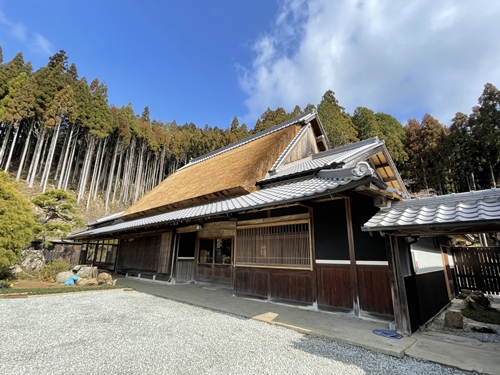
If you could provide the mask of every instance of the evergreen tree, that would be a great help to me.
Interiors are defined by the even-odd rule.
[[[497,187],[497,181],[500,171],[500,90],[490,83],[486,83],[483,92],[479,99],[479,106],[475,107],[472,114],[469,119],[469,126],[471,127],[472,135],[478,147],[476,151],[476,157],[483,172],[481,176],[483,180],[482,186],[485,188],[490,186]]]
[[[63,238],[75,228],[80,227],[84,224],[78,216],[78,212],[74,205],[77,200],[69,193],[62,190],[50,190],[36,196],[32,202],[39,208],[38,217],[38,224],[35,230],[36,234],[41,237],[43,241],[42,245],[46,247],[51,246],[50,239]]]
[[[35,220],[33,214],[33,208],[29,201],[24,198],[16,188],[13,182],[7,173],[0,172],[0,274],[7,268],[18,260],[24,246],[29,244],[33,237],[33,231],[35,224]]]
[[[356,129],[349,115],[345,112],[344,108],[339,105],[333,91],[329,90],[323,95],[321,103],[318,106],[318,113],[328,138],[329,138],[329,146],[333,148],[358,141]]]
[[[370,138],[375,136],[379,136],[381,132],[379,125],[378,120],[373,111],[365,107],[357,107],[354,112],[351,118],[352,122],[354,125],[358,134],[359,139],[362,140]]]
[[[257,121],[253,131],[255,133],[265,130],[275,125],[279,124],[288,120],[294,116],[288,113],[281,107],[279,107],[274,111],[269,108],[265,111]]]
[[[406,134],[403,126],[398,120],[391,115],[380,112],[375,114],[377,121],[379,132],[378,136],[382,140],[384,140],[386,146],[391,156],[395,162],[399,170],[404,169],[404,164],[408,159],[408,155],[405,149]]]

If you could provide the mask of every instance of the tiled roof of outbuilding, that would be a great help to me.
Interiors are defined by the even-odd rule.
[[[394,202],[390,208],[381,210],[364,225],[363,230],[378,231],[390,231],[414,229],[425,226],[429,227],[452,226],[457,230],[461,227],[465,227],[480,223],[497,222],[500,230],[500,189],[485,190],[439,196],[415,199],[410,199]]]

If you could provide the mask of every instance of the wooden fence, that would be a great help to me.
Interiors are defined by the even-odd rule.
[[[495,294],[500,294],[500,247],[458,247],[451,248],[454,264],[456,282],[459,290],[462,289],[479,290],[484,293]]]
[[[63,259],[74,265],[85,264],[85,252],[81,252],[81,245],[67,244],[55,244],[54,246],[44,251],[44,255],[46,262],[59,259]]]

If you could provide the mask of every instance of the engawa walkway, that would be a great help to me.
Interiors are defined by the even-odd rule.
[[[401,358],[406,355],[419,359],[455,367],[460,369],[495,375],[500,374],[500,344],[488,343],[456,336],[433,333],[416,333],[411,336],[396,340],[375,335],[372,330],[389,328],[387,323],[359,319],[338,314],[319,312],[308,309],[239,297],[235,297],[231,289],[225,286],[204,284],[169,285],[127,278],[118,278],[118,284],[129,286],[137,291],[194,305],[286,327],[304,333],[365,348],[372,351]]]

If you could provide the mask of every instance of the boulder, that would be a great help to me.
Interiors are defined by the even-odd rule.
[[[26,249],[22,251],[21,258],[21,266],[25,269],[31,271],[40,271],[45,265],[45,258],[42,250],[34,250]]]
[[[76,273],[84,266],[82,265],[77,265],[73,267],[72,271]]]
[[[89,279],[85,278],[81,278],[77,280],[76,281],[76,285],[79,286],[93,286],[98,285],[97,280],[98,279],[92,278]]]
[[[76,280],[75,284],[78,286],[85,286],[89,285],[89,280],[87,279],[81,278],[77,280]]]
[[[459,310],[454,309],[450,309],[446,311],[445,316],[444,323],[444,327],[462,329],[463,327],[463,316],[461,311]]]
[[[99,285],[111,285],[113,284],[113,280],[111,275],[105,272],[103,272],[98,275],[97,280]]]
[[[5,273],[10,277],[16,278],[17,275],[23,272],[21,268],[17,265],[14,266],[9,268],[5,270]]]
[[[56,277],[55,280],[56,283],[63,283],[74,276],[74,273],[71,271],[67,271],[59,273]]]
[[[465,302],[467,307],[473,309],[486,310],[490,310],[491,308],[491,303],[487,296],[486,296],[480,291],[475,291],[473,292],[472,292],[466,297]]]
[[[83,266],[78,270],[77,275],[83,278],[87,278],[90,279],[94,278],[94,279],[98,277],[98,269],[97,267]]]
[[[497,332],[496,330],[485,324],[481,323],[468,323],[465,329],[468,332],[474,332],[485,333],[496,334]]]

